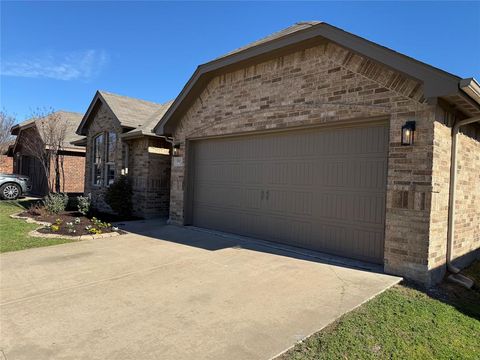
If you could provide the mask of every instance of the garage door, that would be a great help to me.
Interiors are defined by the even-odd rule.
[[[191,194],[191,223],[196,226],[265,239],[343,256],[379,263],[383,263],[385,199],[387,166],[388,126],[376,125],[290,132],[192,141]]]

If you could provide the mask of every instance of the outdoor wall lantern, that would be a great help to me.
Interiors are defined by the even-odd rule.
[[[179,150],[181,146],[180,143],[175,143],[173,147],[173,155],[175,155],[173,156],[178,155]]]
[[[414,136],[416,125],[415,127],[416,123],[415,121],[408,121],[402,126],[401,139],[401,144],[402,146],[406,146],[413,145],[414,141]]]

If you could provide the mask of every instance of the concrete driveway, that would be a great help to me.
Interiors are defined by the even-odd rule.
[[[335,263],[336,258],[311,257],[309,253],[253,241],[164,225],[150,221],[130,224],[130,229],[140,233],[27,250],[0,255],[1,265],[1,319],[0,346],[6,359],[177,359],[270,359],[290,347],[299,340],[322,328],[344,313],[354,308],[397,282],[398,278]]]

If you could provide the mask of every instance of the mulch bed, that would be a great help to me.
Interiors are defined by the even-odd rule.
[[[107,223],[99,224],[84,216],[80,213],[76,211],[64,211],[58,214],[50,214],[43,208],[33,208],[18,215],[32,218],[37,221],[48,222],[53,225],[36,230],[41,233],[50,234],[56,234],[73,236],[90,235],[103,233],[107,233],[115,231],[120,233],[124,232],[117,229],[114,230],[112,225]]]

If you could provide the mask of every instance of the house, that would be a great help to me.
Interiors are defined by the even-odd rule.
[[[13,126],[11,130],[12,135],[16,135],[15,143],[8,149],[8,155],[13,158],[13,173],[30,176],[32,184],[31,194],[45,196],[49,191],[56,191],[73,194],[83,194],[84,186],[83,181],[84,175],[85,147],[73,144],[81,139],[75,132],[82,118],[82,114],[68,111],[58,111],[47,115],[30,119]],[[55,164],[54,156],[51,156],[54,147],[58,149],[58,164]]]
[[[259,238],[380,264],[387,273],[402,275],[428,285],[438,282],[447,270],[454,272],[480,254],[480,86],[474,79],[463,79],[325,23],[302,22],[199,66],[154,130],[156,134],[170,137],[177,152],[172,159],[170,205],[170,221],[175,224],[190,225]]]
[[[91,194],[93,205],[101,211],[110,212],[110,207],[104,202],[104,196],[107,188],[117,178],[122,175],[128,176],[131,181],[133,189],[133,195],[134,215],[145,218],[161,216],[168,216],[170,175],[170,152],[171,144],[163,137],[157,135],[152,132],[153,128],[169,107],[170,103],[160,104],[118,95],[102,91],[97,91],[77,129],[77,134],[86,137],[85,142],[87,146],[85,169],[85,194]]]

